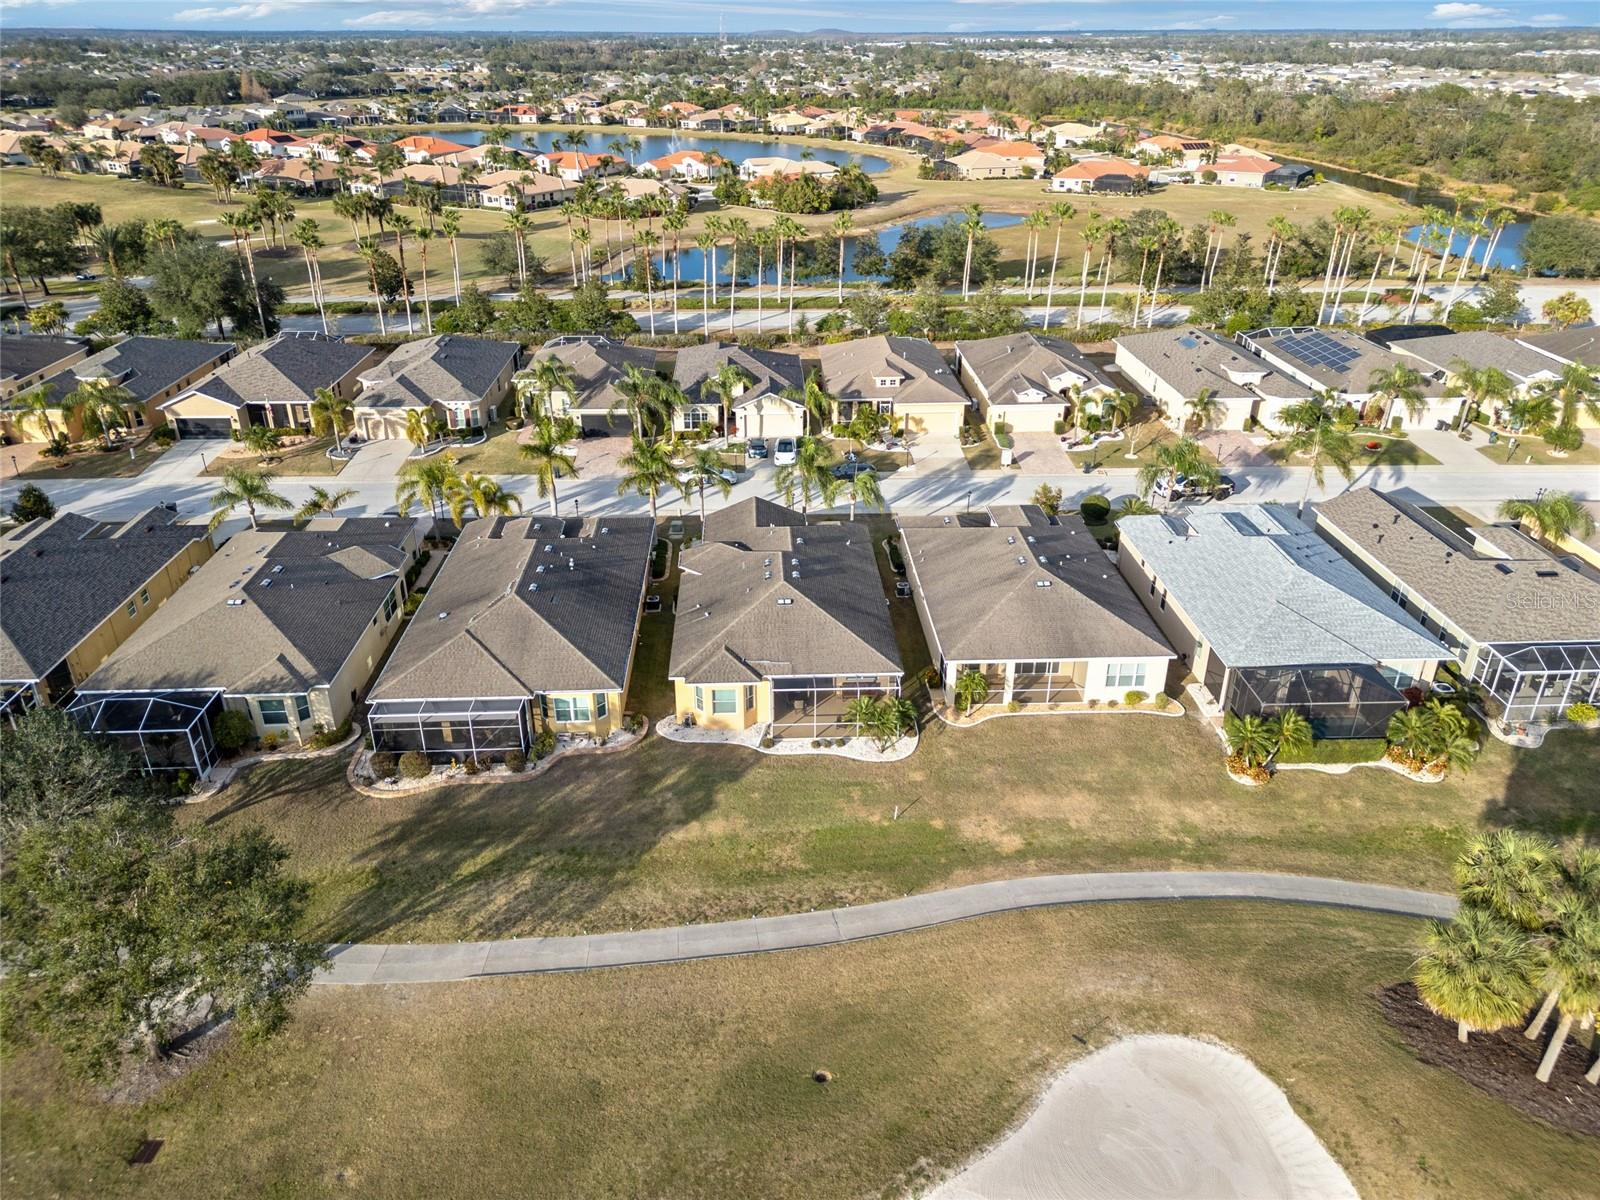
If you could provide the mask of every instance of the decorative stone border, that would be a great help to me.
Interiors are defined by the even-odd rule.
[[[208,801],[244,771],[259,764],[283,761],[310,760],[337,756],[359,742],[363,733],[361,727],[353,723],[350,737],[334,745],[317,749],[261,752],[232,760],[220,766],[191,793],[180,801],[185,804]]]
[[[380,800],[413,796],[446,787],[522,782],[536,778],[558,761],[577,756],[619,753],[634,748],[644,740],[650,729],[649,719],[641,716],[644,725],[636,732],[620,731],[603,744],[560,746],[544,759],[538,759],[521,771],[513,773],[502,764],[494,764],[473,775],[460,768],[435,769],[428,777],[414,780],[397,779],[392,786],[379,787],[358,776],[358,768],[364,768],[372,752],[364,749],[350,758],[345,772],[348,787],[365,797]]]
[[[667,740],[683,744],[709,744],[737,746],[764,754],[778,756],[812,755],[841,757],[863,762],[880,763],[900,761],[914,753],[920,742],[920,734],[914,733],[904,736],[887,751],[879,750],[875,739],[860,737],[847,739],[844,747],[826,746],[813,748],[808,739],[794,738],[777,739],[772,747],[761,746],[765,726],[759,726],[737,732],[684,726],[673,718],[667,718],[657,723],[656,732]]]
[[[1280,770],[1308,770],[1333,775],[1345,775],[1356,769],[1376,767],[1389,770],[1404,777],[1413,782],[1429,784],[1442,782],[1448,773],[1432,774],[1414,772],[1386,757],[1362,762],[1339,763],[1272,763],[1273,772]]]
[[[971,718],[954,718],[948,714],[948,705],[936,705],[932,711],[947,726],[957,729],[972,728],[994,719],[1014,717],[1063,717],[1131,714],[1161,717],[1183,717],[1189,715],[1181,700],[1172,697],[1169,705],[1163,709],[1119,704],[1115,707],[1100,706],[1095,708],[1085,706],[1052,710],[1026,707],[1016,712],[1003,710]]]

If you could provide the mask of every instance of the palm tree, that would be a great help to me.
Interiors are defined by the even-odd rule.
[[[1555,995],[1559,1021],[1535,1075],[1541,1083],[1549,1081],[1575,1019],[1590,1027],[1600,1006],[1600,913],[1576,907],[1565,914],[1557,935],[1549,939],[1545,954],[1546,982]]]
[[[260,218],[248,212],[223,213],[220,219],[232,232],[237,245],[241,236],[244,254],[261,329],[264,336],[268,328],[254,262],[254,255],[250,243],[250,234],[260,226]]]
[[[136,398],[127,388],[102,380],[83,380],[62,402],[62,412],[78,415],[85,433],[99,437],[105,447],[110,448],[112,433],[125,428],[130,424],[125,410],[138,403]]]
[[[1547,840],[1515,830],[1500,830],[1472,838],[1455,860],[1451,872],[1462,904],[1489,910],[1502,919],[1531,932],[1544,926],[1552,899],[1560,883],[1559,855]]]
[[[1224,734],[1231,755],[1238,757],[1248,766],[1257,766],[1265,762],[1277,748],[1275,732],[1270,722],[1258,715],[1250,714],[1242,716],[1230,712],[1224,715]]]
[[[1450,363],[1450,374],[1453,381],[1469,402],[1462,407],[1456,428],[1464,428],[1472,411],[1508,401],[1515,391],[1515,384],[1505,372],[1495,367],[1475,367],[1461,360]]]
[[[758,259],[755,287],[757,303],[757,335],[762,334],[764,327],[763,304],[764,274],[767,253],[774,248],[778,236],[775,227],[769,225],[756,228],[750,238],[757,251]]]
[[[984,230],[982,207],[975,203],[965,207],[959,227],[962,233],[966,235],[966,247],[963,271],[962,295],[964,301],[969,295],[972,261],[976,236]]]
[[[378,273],[378,265],[384,257],[384,252],[376,237],[360,237],[357,242],[358,253],[368,270],[369,282],[376,301],[380,330],[380,334],[387,334],[385,311],[380,280]]]
[[[503,488],[498,482],[487,476],[468,472],[460,476],[449,492],[446,501],[453,521],[459,529],[462,525],[466,510],[470,507],[477,517],[505,516],[521,512],[522,504],[519,497]]]
[[[1569,492],[1549,491],[1534,499],[1511,499],[1500,504],[1499,516],[1528,526],[1534,537],[1556,547],[1570,538],[1584,539],[1592,535],[1596,527],[1595,519],[1584,504]]]
[[[271,454],[278,449],[283,435],[279,429],[261,425],[252,425],[245,428],[240,434],[240,444],[257,455],[258,460]]]
[[[723,418],[725,426],[730,422],[734,401],[754,380],[749,371],[730,359],[722,362],[714,373],[703,381],[701,388],[702,394],[708,390],[718,396],[723,412]]]
[[[802,387],[785,389],[781,394],[783,398],[802,406],[809,416],[815,419],[819,431],[826,428],[835,413],[835,398],[826,390],[820,370],[814,369],[807,374]]]
[[[1290,752],[1299,752],[1310,748],[1314,740],[1311,724],[1301,713],[1293,710],[1285,710],[1272,719],[1271,730],[1275,746],[1275,753]]]
[[[405,236],[414,233],[416,228],[411,218],[404,213],[396,212],[388,219],[395,238],[397,250],[397,260],[401,277],[401,292],[405,305],[407,325],[407,333],[414,332],[414,324],[409,280],[406,268],[405,247]]]
[[[1081,235],[1084,245],[1080,281],[1080,289],[1076,326],[1081,329],[1086,301],[1089,268],[1094,246],[1105,237],[1105,224],[1099,213],[1092,210]]]
[[[1556,400],[1548,394],[1537,391],[1512,399],[1505,409],[1505,421],[1513,430],[1547,434],[1557,427],[1560,414]]]
[[[553,421],[541,417],[531,440],[520,447],[519,455],[530,463],[540,498],[550,497],[552,515],[559,515],[559,500],[557,492],[557,480],[561,477],[577,477],[576,460],[564,451]]]
[[[422,227],[417,229],[414,235],[417,241],[421,258],[421,277],[425,315],[425,330],[430,336],[433,332],[433,325],[431,315],[431,303],[428,278],[428,245],[437,235],[431,227]]]
[[[1122,218],[1111,218],[1105,222],[1105,235],[1106,247],[1102,262],[1101,283],[1102,281],[1101,308],[1103,312],[1106,308],[1109,284],[1112,280],[1117,242],[1127,234],[1127,222]]]
[[[680,282],[680,257],[681,237],[688,221],[688,215],[682,205],[675,204],[662,216],[662,226],[664,231],[672,237],[672,269],[673,289],[672,293],[673,315],[673,332],[676,336],[679,332],[679,300],[678,293]]]
[[[785,503],[792,507],[798,496],[802,513],[808,512],[813,495],[826,506],[832,506],[844,483],[832,474],[831,455],[817,438],[806,437],[797,440],[796,462],[776,468],[774,482],[785,498]]]
[[[454,207],[447,207],[441,213],[439,231],[449,242],[452,259],[452,274],[454,299],[459,303],[461,292],[461,279],[458,246],[458,240],[461,230],[461,211]]]
[[[321,238],[318,222],[309,217],[295,224],[291,237],[302,248],[306,265],[309,286],[320,316],[323,334],[327,334],[329,330],[323,296],[318,253],[326,245]]]
[[[625,408],[633,428],[634,436],[638,437],[647,434],[647,418],[662,416],[665,407],[661,400],[664,381],[653,371],[632,363],[624,365],[622,376],[615,388],[619,398],[607,409],[607,423],[613,423],[617,408]]]
[[[461,489],[462,479],[456,459],[451,454],[443,454],[434,457],[407,462],[397,477],[396,501],[402,515],[406,515],[413,504],[426,505],[436,520],[441,519],[449,504],[452,496]]]
[[[1037,207],[1024,216],[1023,225],[1027,232],[1028,238],[1025,254],[1022,283],[1025,293],[1031,297],[1033,290],[1037,264],[1043,235],[1050,223],[1050,210],[1045,207]]]
[[[1111,522],[1115,523],[1126,517],[1144,515],[1155,515],[1159,511],[1143,499],[1134,495],[1129,495],[1123,499],[1112,513]]]
[[[714,282],[714,258],[719,239],[715,231],[708,228],[695,237],[695,243],[702,255],[701,263],[702,279],[702,324],[704,340],[709,341],[711,336],[711,314],[713,303],[710,290]]]
[[[335,437],[337,451],[343,453],[342,436],[350,429],[349,404],[329,388],[316,388],[310,408],[310,414],[314,430],[331,429]]]
[[[987,699],[989,692],[989,684],[987,678],[982,671],[969,666],[958,673],[954,682],[954,694],[956,703],[969,717],[975,705]]]
[[[225,469],[222,486],[211,496],[212,515],[207,529],[214,532],[241,504],[247,509],[252,530],[258,527],[257,517],[259,509],[284,510],[293,507],[289,500],[271,489],[276,476],[239,467]]]
[[[1063,229],[1066,223],[1076,215],[1076,208],[1068,201],[1056,201],[1049,206],[1049,217],[1055,224],[1055,237],[1047,288],[1047,293],[1043,326],[1045,333],[1049,331],[1052,304]]]
[[[1426,382],[1421,374],[1409,366],[1398,363],[1388,368],[1376,370],[1371,373],[1368,384],[1368,391],[1383,404],[1378,427],[1388,429],[1393,408],[1396,401],[1402,402],[1413,422],[1419,421],[1426,410],[1426,400],[1424,393]]]
[[[1237,220],[1233,214],[1225,210],[1213,210],[1208,217],[1208,228],[1207,261],[1203,270],[1202,287],[1209,287],[1213,281],[1223,248],[1222,230],[1236,226]],[[1215,250],[1212,252],[1212,241],[1215,237]]]
[[[837,300],[842,304],[845,267],[845,246],[846,240],[853,226],[853,216],[847,211],[840,211],[835,217],[831,226],[831,232],[838,244]]]
[[[617,465],[624,471],[617,487],[617,496],[633,493],[647,498],[652,522],[657,518],[658,497],[662,491],[675,485],[678,471],[671,459],[669,448],[664,443],[643,439],[636,430],[633,435],[629,452],[621,457]]]
[[[547,417],[553,418],[555,414],[554,397],[558,392],[567,397],[569,404],[578,394],[578,385],[570,368],[561,360],[552,356],[535,360],[527,374],[533,386],[524,390],[524,395],[532,394],[538,397],[537,410],[524,412],[524,416],[536,419]]]
[[[405,436],[419,452],[423,450],[435,437],[439,427],[438,417],[429,409],[412,408],[405,410]]]
[[[1560,377],[1541,386],[1541,391],[1556,401],[1561,411],[1561,425],[1575,427],[1580,413],[1586,414],[1593,420],[1600,421],[1600,383],[1591,372],[1593,368],[1582,363],[1572,363],[1565,367]]]
[[[1219,472],[1198,441],[1185,437],[1159,446],[1151,461],[1141,466],[1137,476],[1137,488],[1140,498],[1147,498],[1160,480],[1164,478],[1174,479],[1181,474],[1203,486],[1210,486],[1218,479]]]
[[[321,516],[331,516],[340,507],[357,494],[354,488],[344,488],[331,491],[320,486],[312,486],[311,495],[295,512],[296,519],[308,520]]]
[[[738,260],[740,243],[749,241],[751,234],[751,227],[745,219],[736,217],[727,219],[725,226],[730,245],[729,322],[728,328],[730,337],[735,336],[735,320],[736,292],[738,277]]]
[[[1189,418],[1197,431],[1204,431],[1222,419],[1226,407],[1213,388],[1201,388],[1194,397],[1185,400],[1185,406],[1189,412]]]
[[[1536,990],[1531,982],[1539,961],[1527,932],[1500,920],[1486,910],[1466,905],[1452,922],[1432,922],[1424,953],[1413,966],[1413,979],[1423,1003],[1434,1012],[1457,1023],[1458,1039],[1465,1044],[1471,1031],[1492,1032],[1518,1022],[1534,999]]]
[[[866,507],[881,511],[887,506],[876,472],[862,472],[851,477],[845,485],[849,495],[850,511],[850,520],[855,520],[857,501]]]
[[[1352,476],[1351,464],[1356,456],[1356,447],[1350,433],[1348,417],[1336,409],[1338,398],[1330,392],[1321,392],[1311,398],[1285,407],[1280,417],[1293,428],[1285,444],[1291,455],[1309,455],[1311,461],[1302,498],[1296,515],[1303,515],[1313,480],[1319,489],[1324,486],[1326,463],[1332,463],[1347,482]]]
[[[23,413],[37,422],[42,428],[48,442],[55,443],[57,435],[51,419],[51,411],[60,407],[53,398],[54,385],[48,382],[42,382],[15,397],[12,403]]]
[[[725,469],[721,456],[715,451],[701,447],[694,451],[679,477],[679,486],[686,500],[697,491],[703,528],[706,515],[706,489],[708,485],[715,487],[725,499],[731,495],[732,486],[723,473]]]

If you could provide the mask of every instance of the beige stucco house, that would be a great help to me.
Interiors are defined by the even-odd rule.
[[[379,352],[371,347],[316,333],[283,333],[238,355],[159,407],[182,438],[225,438],[256,424],[281,429],[302,429],[311,427],[310,409],[318,389],[328,389],[347,402],[355,401],[360,373],[379,359]]]
[[[858,405],[871,405],[887,416],[904,422],[907,433],[957,437],[971,402],[952,369],[934,343],[922,338],[881,335],[821,346],[818,359],[827,389],[835,398],[839,421],[848,421]]]
[[[785,391],[802,388],[805,379],[799,354],[705,342],[679,350],[674,367],[674,381],[689,400],[673,413],[673,429],[680,431],[708,426],[722,431],[733,439],[799,437],[807,432],[807,414],[804,405],[784,395]],[[745,379],[726,402],[713,383],[721,370],[731,364]]]
[[[437,335],[402,344],[387,358],[364,369],[359,376],[360,392],[353,409],[353,428],[367,440],[406,438],[407,414],[414,411],[435,416],[447,429],[460,430],[485,427],[510,415],[513,377],[520,361],[521,343],[454,335]]]
[[[1112,380],[1071,342],[1028,332],[956,343],[958,378],[976,403],[986,425],[1005,424],[1010,432],[1053,433],[1057,421],[1071,421],[1078,404],[1094,411],[1095,401],[1118,390]]]

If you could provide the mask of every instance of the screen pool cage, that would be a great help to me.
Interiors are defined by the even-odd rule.
[[[1578,702],[1595,703],[1600,700],[1600,643],[1486,645],[1479,652],[1473,675],[1499,706],[1504,722],[1545,723],[1558,720],[1569,706]]]
[[[80,693],[67,711],[86,732],[109,739],[131,753],[147,772],[190,771],[203,779],[219,758],[212,732],[214,719],[222,710],[222,691],[175,690],[156,692]]]
[[[1279,667],[1234,669],[1223,708],[1239,715],[1271,716],[1292,710],[1307,718],[1316,739],[1385,737],[1389,718],[1410,705],[1405,697],[1377,668],[1363,663],[1308,667]]]
[[[527,751],[529,744],[529,698],[489,698],[375,701],[371,704],[367,719],[372,749],[397,753],[417,751],[432,755],[479,758],[512,750]]]
[[[861,675],[855,676],[782,677],[773,679],[772,736],[780,738],[854,737],[860,732],[856,724],[848,719],[846,712],[851,701],[862,696],[877,699],[900,694],[900,679],[896,676]]]

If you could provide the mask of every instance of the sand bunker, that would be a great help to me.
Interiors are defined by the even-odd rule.
[[[1071,1066],[1051,1084],[1025,1124],[932,1194],[929,1200],[1271,1200],[1352,1200],[1358,1196],[1345,1174],[1289,1104],[1283,1092],[1245,1057],[1210,1043],[1176,1036],[1143,1036],[1124,1039]]]

